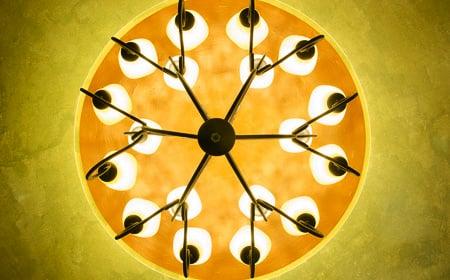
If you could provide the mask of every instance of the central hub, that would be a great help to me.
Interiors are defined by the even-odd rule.
[[[215,156],[220,156],[225,154],[229,152],[233,147],[236,139],[234,130],[230,123],[223,119],[218,118],[214,118],[206,121],[200,128],[198,132],[198,140],[199,144],[203,151],[210,155]]]

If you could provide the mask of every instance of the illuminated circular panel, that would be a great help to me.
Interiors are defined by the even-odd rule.
[[[255,48],[255,53],[265,54],[273,61],[277,60],[281,43],[288,36],[296,34],[311,38],[319,34],[325,34],[326,38],[317,45],[318,59],[314,72],[306,76],[291,75],[279,67],[274,69],[274,79],[270,87],[263,89],[250,89],[234,119],[233,127],[237,134],[277,133],[281,123],[290,118],[310,119],[308,108],[310,94],[318,85],[332,85],[342,90],[347,96],[358,91],[360,96],[348,105],[343,120],[333,127],[314,122],[311,131],[319,136],[312,140],[311,147],[316,148],[335,143],[344,150],[349,163],[364,175],[359,177],[349,174],[333,185],[320,185],[310,171],[310,152],[288,153],[281,148],[278,140],[237,140],[231,151],[249,185],[264,185],[276,198],[277,207],[296,197],[306,196],[314,200],[320,212],[320,230],[327,236],[324,240],[307,235],[294,236],[285,232],[279,215],[271,214],[268,222],[257,221],[255,226],[270,237],[272,245],[270,253],[264,261],[257,265],[257,276],[287,271],[312,254],[330,238],[348,215],[358,196],[364,176],[368,138],[363,96],[354,75],[329,35],[301,14],[275,1],[257,2],[256,8],[269,25],[269,33],[266,39]],[[136,158],[138,167],[135,186],[127,191],[114,191],[99,180],[85,181],[84,174],[107,153],[128,145],[128,137],[122,134],[134,123],[127,118],[111,126],[104,125],[96,116],[90,98],[81,97],[78,109],[78,160],[85,190],[94,208],[112,237],[123,229],[122,214],[126,203],[134,198],[148,199],[160,207],[166,204],[167,194],[177,187],[186,185],[204,153],[195,139],[164,137],[156,152],[148,155],[131,150],[126,151]],[[203,228],[210,233],[212,240],[212,256],[203,264],[191,267],[189,276],[202,279],[240,279],[248,277],[248,267],[234,258],[229,249],[230,242],[237,231],[248,224],[248,219],[239,209],[239,200],[243,192],[241,185],[224,157],[213,157],[195,185],[202,204],[202,212],[190,221],[188,226]],[[211,118],[224,117],[242,85],[239,70],[241,61],[249,53],[237,47],[227,36],[226,25],[230,18],[248,5],[248,1],[227,0],[209,1],[192,0],[186,2],[187,8],[201,14],[208,24],[209,34],[204,43],[185,54],[199,64],[199,76],[193,90]],[[117,59],[120,48],[110,41],[92,69],[83,87],[93,92],[110,84],[120,84],[127,90],[132,102],[132,113],[138,117],[154,121],[164,129],[195,133],[204,123],[185,92],[172,89],[165,84],[163,74],[158,71],[139,79],[129,79],[122,73]],[[173,254],[172,244],[175,233],[183,226],[179,220],[171,221],[170,212],[162,212],[159,231],[149,239],[129,235],[119,242],[134,256],[156,270],[170,275],[181,274],[181,266]],[[167,1],[146,12],[114,36],[126,41],[138,38],[148,39],[155,45],[160,65],[166,65],[169,56],[177,56],[180,52],[167,37],[165,27],[177,10],[175,1]]]

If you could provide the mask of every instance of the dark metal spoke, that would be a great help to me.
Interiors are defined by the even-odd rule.
[[[146,124],[145,122],[133,115],[117,107],[109,102],[98,96],[94,94],[83,88],[80,88],[80,91],[85,94],[92,98],[100,101],[107,105],[109,107],[113,109],[127,117],[134,121],[138,122],[143,125],[145,126]]]
[[[321,118],[333,112],[337,108],[343,105],[347,104],[353,100],[358,96],[358,93],[354,93],[353,95],[343,99],[338,102],[337,102],[329,109],[321,114],[306,122],[299,127],[295,130],[294,129],[293,134],[297,134],[301,132],[306,129],[309,125],[315,122]]]
[[[251,71],[248,78],[247,79],[243,85],[240,91],[234,101],[227,114],[225,118],[225,120],[231,123],[243,99],[248,91],[250,87],[252,82],[256,76],[257,68],[258,70],[260,66],[263,61],[264,61],[265,55],[264,55],[259,62],[256,68]]]
[[[180,72],[176,64],[170,56],[169,58],[176,71],[176,74],[186,91],[189,96],[197,109],[201,116],[205,121],[209,119],[205,111],[195,96],[194,92],[193,91]]]
[[[193,188],[197,180],[202,172],[206,166],[211,156],[207,154],[205,154],[202,159],[191,178],[187,186],[180,199],[179,204],[175,211],[173,215],[172,220],[173,221],[180,210],[183,204],[186,200],[189,194]]]
[[[102,175],[103,174],[98,173],[98,169],[105,164],[110,160],[120,154],[131,148],[137,144],[142,140],[144,136],[142,131],[138,132],[138,134],[139,134],[133,142],[129,144],[108,156],[103,159],[96,164],[87,172],[85,176],[86,180],[91,180],[96,178]],[[107,165],[107,169],[106,169],[102,172],[105,173],[112,167],[108,166]]]
[[[272,69],[280,64],[290,57],[298,52],[302,52],[312,47],[324,38],[324,35],[319,35],[309,40],[305,45],[296,47],[290,52],[283,57],[279,59],[279,60],[272,64],[269,64],[265,66],[260,69],[258,69],[258,75],[261,75]]]
[[[266,221],[268,220],[267,219],[261,207],[257,202],[257,201],[249,187],[241,173],[231,154],[228,153],[225,155],[229,163],[239,180],[245,191],[249,197],[251,201],[255,204],[260,214],[264,219]]]
[[[284,217],[297,226],[302,228],[308,232],[309,233],[317,237],[322,238],[324,237],[324,234],[319,231],[318,230],[307,223],[303,221],[298,221],[294,219],[288,215],[280,209],[263,200],[259,199],[258,198],[258,203],[262,205],[265,208],[271,211],[274,211],[278,213],[282,216]]]
[[[173,131],[158,129],[152,128],[147,126],[143,126],[142,129],[145,132],[152,135],[165,136],[175,136],[185,138],[196,139],[198,138],[196,134],[192,134],[188,133]],[[131,135],[129,134],[134,135],[139,132],[133,131],[128,131],[124,134]]]
[[[146,223],[159,214],[164,211],[169,209],[178,203],[179,199],[176,200],[162,207],[144,219],[138,222],[134,223],[123,230],[122,232],[115,236],[115,240],[118,240],[126,236],[131,233],[136,228]]]
[[[253,203],[251,203],[250,212],[250,224],[251,238],[250,257],[250,277],[253,278],[254,278],[255,272],[255,261],[253,257],[255,249],[254,231],[255,211],[255,204]]]
[[[187,240],[188,234],[188,216],[187,218],[188,205],[185,203],[181,204],[182,218],[184,224],[183,229],[184,234],[183,237],[183,246],[182,248],[184,257],[183,260],[183,276],[187,278],[189,274],[190,258],[190,251],[188,248]]]
[[[179,21],[178,26],[180,42],[180,51],[179,66],[179,70],[181,74],[185,74],[185,52],[184,45],[183,30],[185,23],[186,18],[185,20],[186,15],[185,11],[184,0],[179,0],[178,3],[178,17]]]
[[[351,167],[352,166],[347,165],[343,165],[333,158],[326,155],[310,147],[305,143],[297,139],[293,139],[293,142],[297,144],[303,148],[317,155],[330,161],[341,169],[342,169],[353,174],[357,176],[360,176],[360,173],[356,170]]]
[[[253,16],[255,12],[255,5],[254,0],[250,0],[249,14],[250,24],[250,30],[249,49],[249,60],[250,71],[253,71],[254,69],[254,55],[253,51],[254,31],[254,21]]]
[[[279,139],[286,139],[301,138],[305,138],[316,137],[318,136],[313,134],[311,135],[305,135],[285,134],[245,134],[243,135],[236,135],[236,139],[239,140],[252,140]]]

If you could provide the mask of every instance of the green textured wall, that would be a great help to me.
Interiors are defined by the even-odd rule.
[[[449,19],[450,1],[441,0],[344,0],[314,1],[285,0],[324,27],[339,43],[353,65],[367,96],[372,140],[369,171],[362,195],[352,214],[333,240],[317,254],[305,263],[278,279],[449,279],[449,180],[449,95]],[[0,195],[1,214],[0,235],[0,279],[164,279],[168,278],[146,268],[120,248],[107,234],[95,217],[84,195],[76,170],[74,152],[74,114],[80,87],[90,67],[110,36],[142,11],[159,1],[53,0],[4,1],[0,0],[0,143],[1,147],[0,174],[1,178]]]

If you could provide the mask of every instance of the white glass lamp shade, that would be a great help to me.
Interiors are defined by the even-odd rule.
[[[115,174],[112,178],[104,179],[100,174],[100,180],[108,187],[114,190],[121,191],[126,191],[132,188],[136,182],[137,172],[137,162],[133,155],[126,152],[124,152],[107,161],[113,165],[111,168],[115,169]],[[114,152],[111,152],[105,156],[106,157]]]
[[[192,227],[188,227],[187,232],[187,244],[195,247],[199,252],[199,259],[194,263],[190,263],[193,265],[199,265],[204,263],[210,258],[212,250],[212,244],[211,237],[208,231],[201,228]],[[180,253],[183,248],[184,232],[183,228],[177,231],[174,237],[173,244],[173,253],[176,258],[180,263],[183,260],[180,257]]]
[[[150,74],[154,72],[157,69],[147,61],[137,56],[133,55],[126,56],[127,51],[122,48],[119,52],[118,56],[120,68],[125,76],[131,79],[136,79],[141,78]],[[145,39],[135,39],[127,42],[128,43],[134,43],[137,45],[140,52],[141,53],[156,63],[158,63],[158,59],[156,50],[153,44],[149,40]]]
[[[132,105],[131,100],[125,88],[118,84],[110,84],[100,89],[96,92],[96,96],[98,94],[107,101],[113,105],[119,108],[128,113],[132,111]],[[107,125],[113,125],[119,122],[125,118],[124,115],[111,108],[106,105],[100,104],[102,108],[97,108],[94,104],[93,107],[94,111],[99,120],[103,123]]]
[[[250,32],[250,28],[242,25],[239,18],[240,12],[232,17],[227,24],[226,28],[226,32],[229,38],[239,47],[245,50],[249,49]],[[255,47],[259,45],[267,36],[269,32],[269,28],[266,22],[260,14],[259,18],[259,22],[254,26],[254,30],[253,45]]]
[[[192,89],[197,81],[199,74],[199,67],[196,61],[189,57],[185,56],[185,73],[183,76],[187,83]],[[179,79],[171,76],[164,72],[164,78],[165,82],[170,88],[181,91],[185,91],[183,85]],[[175,69],[170,60],[169,60],[165,67],[171,70],[171,71],[176,72]],[[176,63],[177,67],[179,67],[179,56],[175,56],[177,57],[173,57],[174,62]]]
[[[187,215],[188,220],[192,219],[199,215],[202,209],[202,204],[199,196],[195,189],[192,189],[187,198],[185,202],[186,202],[188,206],[188,210]],[[170,203],[181,197],[183,193],[186,188],[186,186],[183,186],[176,188],[169,193],[167,197],[167,203]],[[172,217],[175,211],[178,206],[178,204],[169,209],[170,215],[171,213]],[[181,221],[182,221],[181,210],[180,210],[175,218],[176,220]]]
[[[272,69],[261,75],[257,75],[253,81],[250,87],[257,89],[261,89],[269,87],[272,83],[274,78],[274,70]],[[249,60],[249,56],[247,56],[241,61],[240,68],[240,78],[243,84],[246,81],[250,73]],[[261,68],[268,64],[272,64],[272,60],[266,56],[260,67]],[[256,54],[254,55],[255,61],[255,67],[256,67],[264,55]]]
[[[340,181],[345,177],[347,173],[335,167],[341,174],[337,175],[329,168],[334,166],[330,161],[317,155],[312,154],[310,158],[310,165],[313,176],[318,183],[322,185],[329,185],[334,184]],[[316,149],[321,153],[326,155],[332,158],[342,158],[348,161],[347,157],[343,149],[337,145],[333,144],[329,144]]]
[[[320,219],[319,211],[317,206],[315,202],[312,198],[305,196],[300,196],[302,197],[297,197],[288,201],[284,203],[281,210],[285,212],[289,216],[296,220],[300,216],[305,214],[314,218],[315,223],[314,227],[316,228],[318,226]],[[288,234],[295,236],[300,236],[308,233],[301,231],[294,223],[283,217],[281,219],[283,227]]]
[[[194,25],[188,30],[183,30],[183,39],[185,51],[188,51],[193,49],[200,45],[207,37],[209,33],[208,25],[203,17],[198,13],[194,11],[190,10],[185,10],[194,16]],[[173,44],[178,48],[180,48],[180,42],[179,31],[178,27],[175,22],[176,14],[170,20],[167,26],[166,31],[168,37]]]
[[[318,51],[316,46],[314,46],[314,55],[310,58],[306,59],[302,59],[295,54],[291,56],[282,63],[280,65],[283,70],[294,75],[305,76],[311,73],[314,69],[316,65],[318,57]],[[291,35],[284,39],[280,47],[279,55],[279,59],[283,57],[289,53],[296,48],[297,44],[301,41],[309,40],[311,39],[303,36],[295,35]]]
[[[133,218],[133,216],[138,216],[140,220],[144,220],[146,218],[151,215],[159,209],[158,205],[150,201],[140,198],[132,198],[126,205],[123,211],[122,220],[125,225],[127,218]],[[139,233],[134,233],[134,235],[140,237],[145,238],[153,236],[158,232],[160,224],[161,217],[160,213],[145,223]]]
[[[329,106],[328,101],[330,97],[336,94],[339,94],[345,98],[344,92],[340,89],[336,87],[327,85],[320,85],[314,89],[310,97],[308,109],[309,114],[311,118],[315,117],[330,109],[330,107],[334,104],[330,104],[331,106]],[[345,115],[346,109],[345,109],[340,112],[333,112],[317,120],[317,122],[326,125],[331,126],[336,125],[341,122]]]
[[[271,192],[266,188],[260,185],[253,185],[249,187],[253,194],[256,199],[261,199],[273,205],[275,204],[275,198]],[[249,197],[245,191],[241,196],[239,202],[239,207],[241,211],[246,217],[250,218],[250,211],[251,203],[252,203]],[[260,215],[259,211],[255,210],[255,221],[260,221],[264,218]],[[263,211],[267,218],[272,212],[263,207],[260,207],[264,210]]]
[[[132,149],[140,153],[149,155],[155,153],[160,145],[162,140],[162,136],[154,135],[148,135],[144,134],[144,136],[140,143],[136,144]],[[161,126],[155,122],[147,119],[140,119],[145,122],[148,127],[156,129],[161,129]],[[140,131],[142,126],[139,122],[134,122],[130,128],[130,131]],[[132,135],[128,135],[128,142],[130,145],[133,141]]]
[[[279,134],[292,134],[294,130],[304,124],[306,120],[298,118],[294,118],[292,119],[288,119],[282,122],[279,129]],[[279,143],[282,149],[287,152],[292,153],[299,153],[305,151],[305,149],[295,143],[290,139],[279,139]],[[301,135],[312,135],[312,128],[313,127],[309,126],[299,134]],[[312,141],[312,137],[305,138],[299,138],[299,140],[307,144],[307,145],[311,145]]]
[[[229,248],[234,258],[243,263],[245,263],[241,259],[241,254],[242,250],[251,245],[251,229],[249,225],[247,225],[240,228],[235,234],[229,244]],[[269,237],[265,233],[259,229],[255,227],[254,230],[254,241],[255,247],[259,252],[259,260],[254,264],[258,264],[264,261],[268,255],[271,249],[271,241]]]

